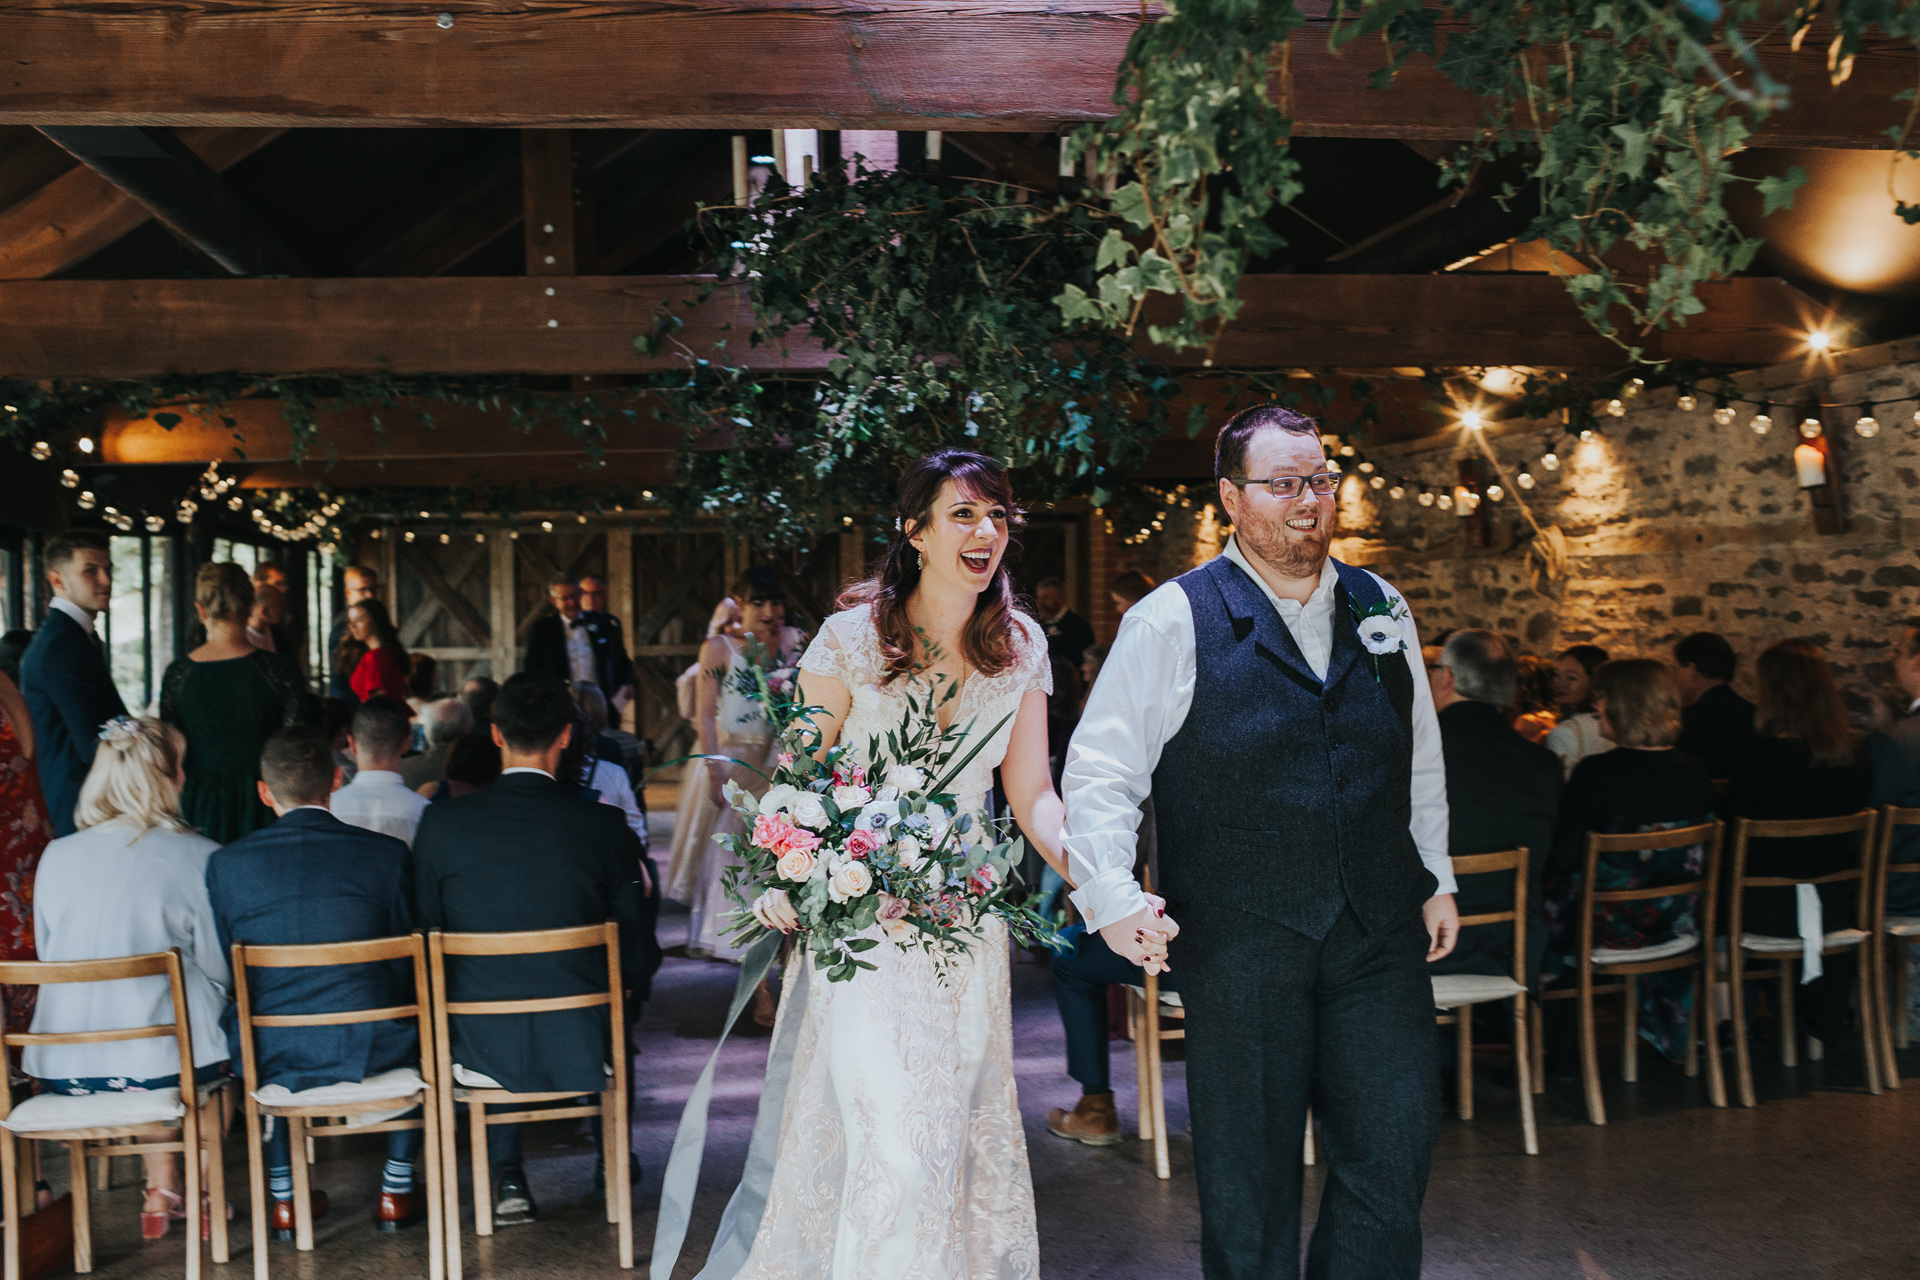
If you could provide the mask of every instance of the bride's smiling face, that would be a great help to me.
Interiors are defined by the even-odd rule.
[[[958,587],[978,594],[991,583],[1007,548],[1010,513],[1004,504],[990,501],[960,487],[951,479],[945,481],[930,508],[925,526],[914,525],[908,541],[925,556],[921,579],[926,583]]]

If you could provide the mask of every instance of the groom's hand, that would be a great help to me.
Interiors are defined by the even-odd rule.
[[[1430,962],[1439,960],[1452,952],[1457,942],[1460,927],[1457,907],[1453,894],[1437,894],[1426,901],[1423,907],[1423,917],[1430,939],[1430,946],[1426,959]]]
[[[1152,973],[1168,972],[1171,968],[1166,959],[1168,942],[1180,932],[1177,923],[1165,913],[1163,900],[1148,894],[1149,905],[1138,912],[1100,928],[1100,936],[1114,953]]]

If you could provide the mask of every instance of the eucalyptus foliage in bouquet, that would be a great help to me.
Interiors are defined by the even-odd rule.
[[[739,862],[724,873],[724,889],[743,910],[734,913],[736,945],[748,946],[767,932],[747,905],[771,887],[785,891],[802,924],[795,937],[832,981],[845,981],[876,965],[859,957],[886,939],[902,946],[926,948],[941,963],[950,961],[981,938],[984,921],[997,916],[1022,945],[1050,943],[1056,936],[1052,923],[1014,898],[1026,842],[1009,836],[1006,823],[961,810],[949,786],[1012,716],[976,739],[974,721],[939,728],[938,711],[958,690],[940,680],[925,694],[909,694],[900,727],[870,741],[863,766],[844,742],[825,752],[811,718],[820,708],[799,706],[791,684],[776,692],[762,670],[750,662],[739,678],[738,691],[761,699],[782,743],[768,793],[759,799],[730,781],[725,797],[744,820],[745,833],[715,837]]]

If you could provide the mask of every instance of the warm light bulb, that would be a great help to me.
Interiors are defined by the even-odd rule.
[[[32,457],[38,461],[46,461],[51,457],[52,447],[48,441],[37,441],[32,444],[30,451]]]
[[[1636,377],[1628,382],[1622,390],[1622,395],[1627,398],[1638,397],[1645,389],[1646,384],[1642,378]]]
[[[1864,413],[1856,420],[1855,427],[1857,434],[1863,438],[1870,439],[1879,433],[1880,425],[1875,417],[1870,413]]]
[[[1435,499],[1435,503],[1440,510],[1450,510],[1453,505],[1453,500],[1451,495],[1447,494],[1440,494]]]
[[[1830,333],[1824,330],[1817,330],[1808,335],[1806,341],[1808,347],[1812,350],[1822,352],[1829,350],[1832,345],[1832,337]]]
[[[1625,415],[1626,409],[1623,400],[1616,398],[1608,401],[1606,407],[1606,413],[1610,416],[1618,418]]]
[[[95,451],[95,443],[91,437],[82,436],[77,442],[77,446],[82,453],[91,454]]]
[[[416,533],[412,530],[406,530],[403,536],[406,543],[413,543],[416,539]]]
[[[476,532],[474,536],[475,543],[479,544],[483,544],[486,540],[484,532]]]
[[[1489,485],[1486,491],[1486,495],[1489,500],[1496,502],[1501,501],[1506,494],[1502,486],[1496,483]]]
[[[82,510],[92,510],[96,504],[95,494],[90,490],[84,490],[77,496],[76,503]]]
[[[230,510],[237,512],[241,510],[244,505],[244,498],[238,494],[228,499],[227,505]],[[379,531],[375,530],[372,536],[379,537]]]
[[[1397,501],[1403,499],[1405,494],[1405,490],[1403,486],[1395,485],[1388,489],[1389,498]]]
[[[1691,412],[1697,407],[1697,398],[1690,394],[1684,393],[1676,399],[1676,406],[1680,411]]]
[[[71,469],[66,469],[61,472],[60,481],[62,486],[70,489],[77,488],[80,482],[80,478],[77,472]]]
[[[1529,472],[1523,471],[1515,476],[1515,481],[1518,486],[1523,489],[1531,489],[1535,486],[1536,482],[1535,478]]]
[[[1459,421],[1462,426],[1471,430],[1478,430],[1484,427],[1484,419],[1477,410],[1469,409],[1461,413]]]
[[[1372,489],[1378,490],[1384,487],[1386,482],[1384,477],[1377,474],[1371,477],[1368,483]]]
[[[1548,452],[1541,457],[1540,462],[1543,468],[1548,471],[1556,471],[1561,464],[1555,452]]]
[[[1589,442],[1593,439],[1595,434],[1592,429],[1582,429],[1578,435],[1579,440],[1583,442]]]
[[[540,527],[543,532],[552,532],[554,526],[550,520],[543,520]]]
[[[1736,416],[1736,411],[1730,406],[1723,405],[1714,410],[1712,416],[1714,422],[1718,425],[1725,426],[1730,424]]]
[[[1418,496],[1418,501],[1420,505],[1427,507],[1433,506],[1435,502],[1435,495],[1429,491],[1423,490]]]
[[[1369,474],[1375,471],[1375,465],[1370,461],[1363,461],[1358,464],[1358,470],[1364,474]]]
[[[450,544],[451,540],[450,534],[444,532],[439,536],[439,540],[442,545]]]
[[[164,528],[165,522],[164,517],[157,515],[150,515],[145,518],[144,525],[147,531],[151,533],[158,533]]]
[[[1771,416],[1765,413],[1755,414],[1750,423],[1750,428],[1756,435],[1765,436],[1770,431],[1773,424]]]
[[[1798,428],[1803,438],[1810,439],[1818,438],[1823,433],[1823,427],[1820,419],[1813,417],[1802,418]]]
[[[1339,450],[1339,455],[1343,457],[1353,457],[1356,452],[1355,448],[1350,444],[1343,444]]]

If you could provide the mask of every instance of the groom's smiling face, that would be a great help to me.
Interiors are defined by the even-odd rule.
[[[1334,531],[1336,508],[1335,495],[1316,495],[1303,483],[1294,499],[1276,498],[1266,484],[1235,485],[1223,479],[1219,485],[1220,495],[1244,548],[1287,578],[1299,579],[1317,576],[1327,556]],[[1244,476],[1258,481],[1287,476],[1305,477],[1332,470],[1317,435],[1270,429],[1259,432],[1248,442]]]

